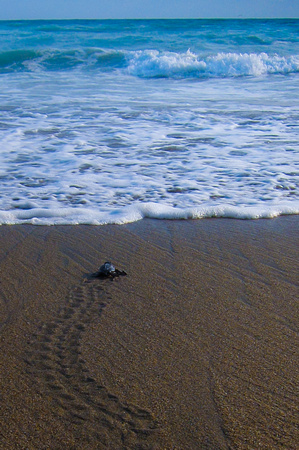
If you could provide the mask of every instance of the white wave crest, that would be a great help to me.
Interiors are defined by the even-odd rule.
[[[142,51],[128,52],[128,65],[127,70],[129,74],[136,76],[149,78],[160,77],[193,77],[197,78],[206,77],[228,77],[251,76],[259,76],[269,74],[286,74],[299,72],[299,55],[293,55],[289,57],[274,55],[269,55],[265,53],[220,53],[202,58],[189,50],[185,53],[165,52],[160,52],[156,50],[146,50]]]
[[[248,219],[273,218],[283,215],[290,215],[299,214],[299,202],[265,207],[255,206],[251,207],[226,205],[179,208],[151,202],[146,203],[138,203],[108,212],[101,212],[93,209],[85,208],[34,208],[27,210],[18,210],[0,211],[0,225],[5,224],[9,225],[27,223],[35,225],[65,225],[88,224],[93,225],[116,224],[122,224],[134,222],[144,218],[163,219],[170,219],[174,220],[183,219],[222,218]]]

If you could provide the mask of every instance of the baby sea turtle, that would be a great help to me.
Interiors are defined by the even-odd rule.
[[[115,266],[110,262],[105,262],[99,269],[97,273],[96,271],[96,276],[101,277],[111,277],[113,278],[122,275],[127,275],[125,271],[121,271],[115,268]]]

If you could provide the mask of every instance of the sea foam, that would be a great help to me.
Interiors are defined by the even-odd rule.
[[[145,218],[175,220],[213,218],[256,219],[269,219],[284,215],[299,214],[299,203],[263,207],[257,207],[217,206],[211,206],[191,208],[177,208],[165,205],[148,202],[149,203],[139,203],[129,206],[112,210],[106,213],[86,208],[71,208],[49,209],[34,208],[27,210],[0,211],[0,224],[5,224],[9,225],[14,224],[52,225],[81,224],[97,225],[114,224],[123,224],[138,221]]]
[[[0,69],[0,223],[68,224],[85,223],[95,224],[132,222],[146,217],[176,219],[211,217],[230,217],[251,219],[298,213],[299,183],[298,158],[299,76],[299,56],[298,21],[216,21],[162,20],[158,21],[51,21],[1,22]]]

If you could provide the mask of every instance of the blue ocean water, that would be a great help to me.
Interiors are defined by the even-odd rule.
[[[298,187],[299,183],[298,133],[299,111],[299,20],[195,20],[20,21],[0,22],[0,223],[69,224],[83,223],[98,224],[131,222],[145,217],[166,218],[185,218],[218,217],[256,218],[299,213]]]

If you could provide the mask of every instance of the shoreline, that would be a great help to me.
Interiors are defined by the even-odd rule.
[[[235,219],[167,220],[144,219],[127,225],[60,225],[56,226],[4,225],[0,226],[1,260],[0,306],[1,366],[1,389],[3,400],[0,441],[3,448],[153,448],[160,449],[295,448],[298,441],[296,383],[297,334],[298,216],[285,216],[277,218],[246,221]],[[107,259],[129,275],[112,280],[90,280],[89,276]]]

